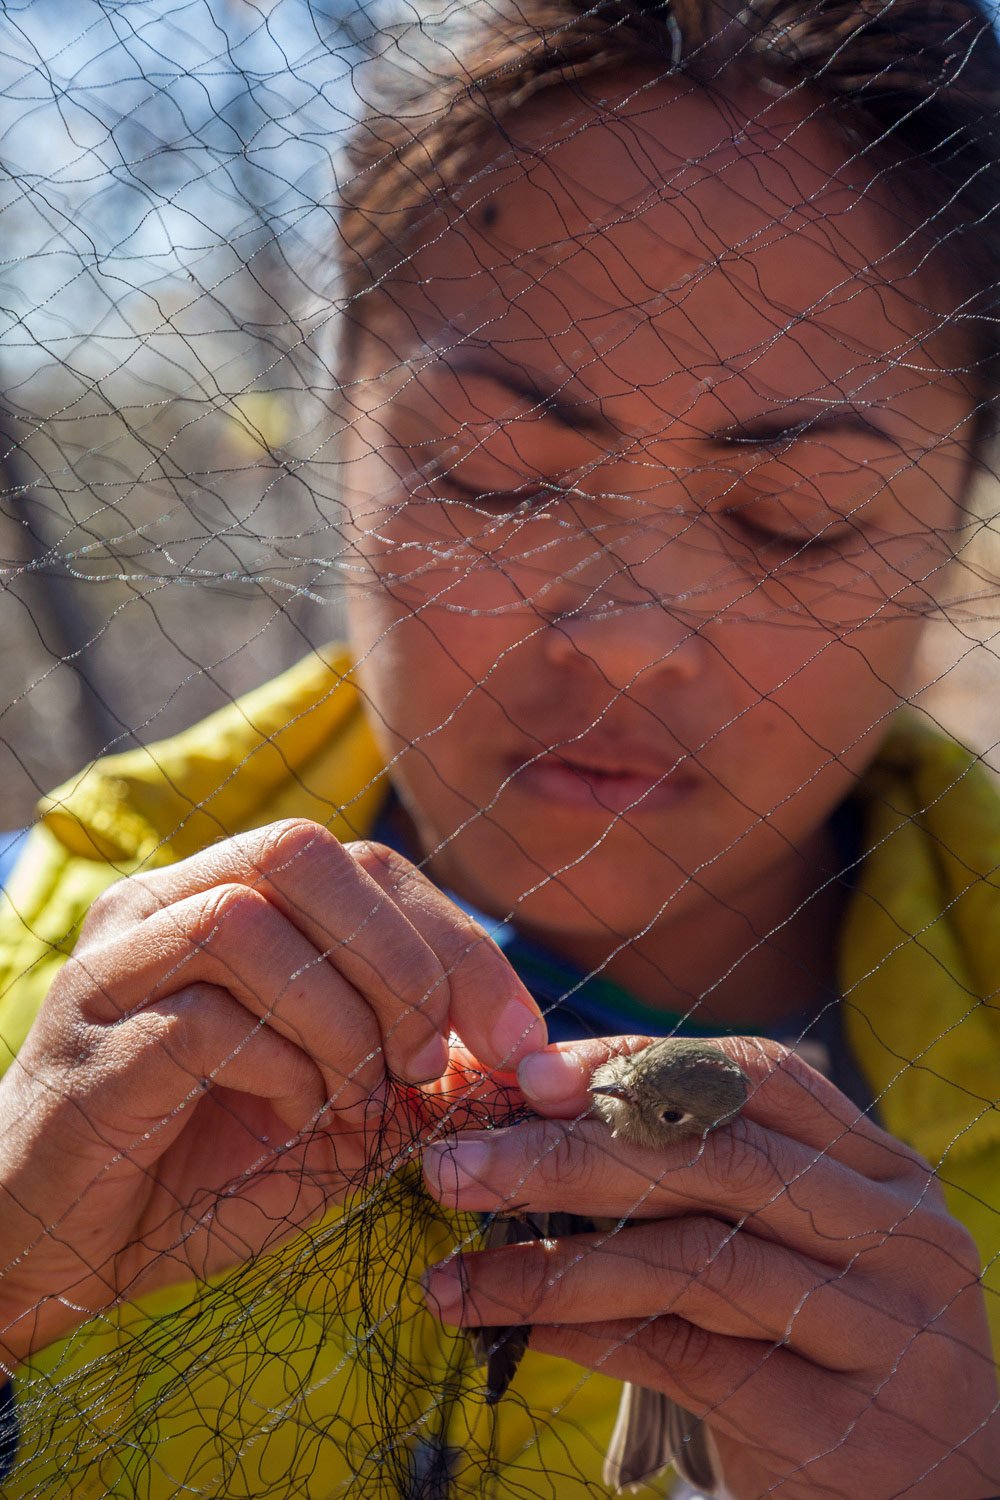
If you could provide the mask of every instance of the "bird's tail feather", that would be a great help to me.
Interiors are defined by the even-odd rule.
[[[679,1474],[691,1484],[709,1495],[714,1493],[718,1481],[712,1458],[707,1431],[700,1421],[661,1392],[626,1383],[623,1388],[617,1418],[604,1465],[604,1484],[617,1492],[639,1488],[672,1463]]]

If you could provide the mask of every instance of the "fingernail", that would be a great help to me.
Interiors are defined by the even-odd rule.
[[[432,1312],[445,1321],[459,1321],[464,1299],[460,1263],[455,1260],[426,1269],[420,1279],[423,1295]]]
[[[483,1142],[472,1139],[453,1138],[426,1146],[423,1153],[424,1172],[430,1188],[442,1195],[455,1196],[470,1191],[483,1191],[490,1147]]]
[[[410,1060],[407,1069],[407,1075],[412,1083],[426,1083],[441,1077],[448,1063],[449,1049],[446,1039],[440,1033],[435,1033],[428,1042],[415,1053]]]
[[[521,1056],[527,1051],[531,1052],[546,1043],[547,1033],[544,1020],[539,1013],[517,1000],[508,1001],[490,1026],[490,1035],[498,1065],[505,1070],[513,1070]]]
[[[569,1049],[560,1051],[535,1052],[524,1058],[518,1066],[517,1075],[522,1092],[531,1102],[553,1106],[563,1102],[576,1101],[586,1089],[587,1073],[579,1055]]]

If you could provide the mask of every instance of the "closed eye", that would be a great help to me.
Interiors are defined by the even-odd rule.
[[[742,532],[745,539],[752,544],[765,545],[769,544],[791,551],[835,552],[848,541],[858,539],[858,527],[843,525],[841,517],[836,518],[842,524],[836,525],[831,517],[817,534],[794,531],[784,531],[767,525],[748,513],[748,507],[730,507],[723,512],[724,516]]]
[[[860,410],[842,410],[830,412],[810,412],[797,422],[789,422],[778,419],[763,418],[744,424],[734,424],[712,435],[724,445],[752,446],[767,449],[781,448],[793,444],[804,437],[820,439],[826,436],[862,435],[870,439],[892,442],[890,435],[881,424]]]

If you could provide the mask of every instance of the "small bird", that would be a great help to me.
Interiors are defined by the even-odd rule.
[[[695,1039],[667,1037],[633,1055],[614,1057],[594,1070],[589,1086],[595,1114],[609,1126],[613,1138],[655,1150],[681,1138],[701,1136],[733,1119],[747,1100],[748,1076],[715,1044]],[[640,1486],[672,1462],[679,1474],[697,1488],[712,1494],[719,1480],[711,1439],[704,1424],[661,1392],[625,1382],[604,1467],[604,1483],[618,1492]],[[493,1405],[501,1399],[511,1381],[530,1338],[530,1326],[479,1328],[471,1336],[477,1360],[486,1366],[486,1401]],[[487,1248],[596,1230],[612,1232],[620,1222],[552,1212],[529,1217],[518,1215],[493,1218],[486,1231]]]

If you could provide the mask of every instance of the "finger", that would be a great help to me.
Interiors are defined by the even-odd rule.
[[[539,1326],[532,1331],[531,1345],[534,1350],[567,1358],[610,1377],[661,1390],[687,1410],[709,1421],[713,1430],[755,1450],[789,1457],[797,1436],[808,1431],[810,1449],[817,1454],[843,1441],[848,1424],[864,1404],[865,1396],[844,1389],[840,1377],[824,1372],[794,1353],[759,1342],[708,1333],[681,1318],[668,1316],[641,1324],[625,1319],[581,1325]],[[775,1417],[784,1411],[792,1417],[787,1423]]]
[[[514,1074],[483,1069],[470,1051],[454,1040],[450,1048],[448,1066],[442,1076],[411,1092],[419,1095],[420,1117],[423,1123],[421,1139],[444,1139],[461,1130],[508,1125],[526,1117],[526,1106]]]
[[[200,1280],[220,1266],[238,1263],[289,1236],[342,1197],[345,1185],[364,1180],[382,1136],[380,1119],[368,1118],[353,1132],[338,1131],[335,1144],[322,1128],[327,1116],[327,1091],[315,1062],[264,1022],[256,1020],[228,991],[208,984],[196,984],[137,1011],[118,1026],[103,1028],[91,1063],[109,1079],[107,1086],[79,1103],[72,1150],[78,1159],[80,1138],[89,1137],[98,1162],[103,1148],[107,1161],[89,1182],[105,1199],[110,1179],[135,1174],[127,1197],[138,1213],[128,1247],[114,1262],[123,1273],[130,1262],[143,1272],[159,1257],[168,1257],[176,1266],[166,1279],[194,1275]],[[179,1156],[169,1150],[186,1131]],[[207,1238],[190,1235],[197,1225]]]
[[[268,902],[359,995],[363,995],[377,1018],[387,1066],[404,1078],[420,1082],[439,1073],[446,1059],[448,989],[442,965],[399,909],[336,839],[320,826],[303,820],[279,823],[227,841],[173,867],[142,877],[118,899],[130,902],[132,917],[142,914],[142,926],[171,909],[216,890],[241,885]]]
[[[824,1076],[779,1042],[753,1037],[721,1037],[713,1042],[742,1068],[749,1081],[748,1096],[742,1112],[761,1125],[790,1137],[875,1181],[887,1181],[916,1172],[929,1182],[933,1178],[929,1168],[915,1152],[883,1131]],[[587,1088],[593,1069],[613,1056],[631,1056],[643,1050],[654,1039],[636,1035],[552,1045],[522,1061],[517,1078],[527,1102],[538,1114],[566,1119],[584,1115],[593,1103]]]
[[[544,1045],[548,1034],[540,1009],[504,955],[482,926],[447,897],[430,879],[394,850],[375,844],[347,845],[354,859],[363,860],[367,872],[397,903],[440,961],[448,981],[448,1020],[474,1058],[501,1073],[513,1071],[520,1060]]]
[[[225,988],[198,982],[142,1009],[108,1032],[106,1050],[114,1053],[110,1069],[116,1085],[100,1112],[112,1116],[119,1131],[123,1120],[134,1120],[138,1126],[132,1159],[146,1153],[155,1160],[189,1120],[191,1111],[210,1089],[223,1087],[266,1100],[294,1133],[307,1129],[322,1116],[327,1097],[323,1077],[314,1060],[298,1046],[250,1014]],[[149,1137],[149,1126],[160,1126],[158,1138]]]
[[[17,1100],[17,1129],[31,1145],[32,1170],[18,1187],[19,1206],[28,1213],[37,1211],[39,1231],[44,1234],[66,1206],[79,1202],[88,1186],[108,1183],[117,1165],[141,1170],[152,1167],[192,1121],[193,1114],[211,1090],[220,1087],[264,1098],[293,1133],[307,1127],[325,1104],[325,1087],[312,1060],[268,1027],[260,1025],[224,988],[197,982],[111,1026],[81,1028],[49,1038],[51,1045],[38,1049],[30,1037],[5,1079]]]
[[[366,841],[342,846],[324,827],[304,820],[286,820],[221,843],[172,867],[127,882],[131,889],[113,888],[107,904],[128,910],[132,920],[143,920],[169,904],[220,884],[242,883],[264,894],[371,1004],[379,1018],[389,1069],[415,1082],[437,1075],[446,1066],[448,1033],[454,1027],[485,1064],[509,1068],[546,1039],[538,1008],[500,951],[479,926],[397,853]]]
[[[85,1020],[102,1026],[114,1023],[198,981],[226,989],[245,1009],[251,1019],[261,1020],[313,1059],[322,1076],[328,1099],[340,1110],[361,1108],[385,1078],[377,1021],[370,1007],[292,924],[285,920],[261,893],[233,884],[189,897],[154,915],[119,939],[70,958],[59,993],[61,1005],[71,1000]]]
[[[862,1177],[835,1161],[742,1116],[702,1138],[688,1138],[654,1151],[614,1139],[600,1121],[531,1120],[502,1130],[464,1132],[424,1151],[424,1174],[428,1189],[445,1204],[467,1211],[560,1211],[604,1218],[667,1218],[703,1210],[833,1265],[845,1264],[863,1252],[883,1247],[891,1233],[912,1216],[920,1194],[906,1195]],[[909,1231],[918,1234],[919,1226],[911,1221]]]
[[[688,1215],[676,1220],[612,1228],[464,1254],[431,1268],[423,1279],[428,1305],[444,1322],[462,1326],[585,1323],[611,1307],[619,1317],[642,1320],[667,1314],[678,1315],[706,1331],[785,1346],[826,1368],[852,1372],[874,1360],[877,1351],[897,1352],[913,1331],[912,1315],[894,1315],[884,1287],[845,1273],[702,1215]]]

